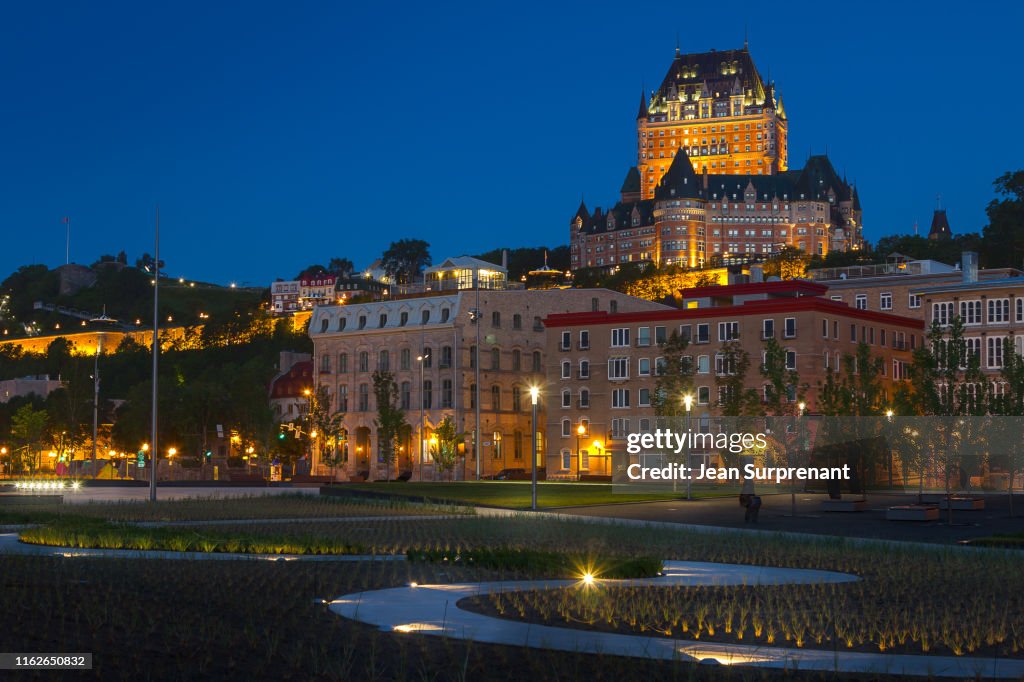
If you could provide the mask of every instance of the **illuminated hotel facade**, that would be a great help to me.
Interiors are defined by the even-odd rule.
[[[745,45],[744,49],[683,55],[678,51],[660,87],[648,98],[642,94],[637,119],[638,162],[628,170],[618,201],[610,210],[588,209],[583,201],[570,222],[571,268],[609,268],[632,262],[698,267],[736,260],[759,260],[789,245],[817,255],[862,248],[861,207],[856,188],[838,175],[827,156],[811,156],[803,169],[791,170],[788,165],[788,118],[774,84],[763,81]]]

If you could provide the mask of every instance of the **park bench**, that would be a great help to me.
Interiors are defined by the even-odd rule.
[[[951,507],[955,511],[979,511],[985,509],[985,500],[982,498],[976,498],[959,496],[948,499],[944,497],[940,499],[938,504],[940,509],[947,509]]]
[[[889,507],[886,512],[886,519],[890,521],[934,521],[939,519],[939,511],[938,507],[930,505],[903,505]]]
[[[827,499],[822,501],[821,508],[823,512],[863,512],[867,510],[867,502],[864,498],[852,499],[841,499]]]

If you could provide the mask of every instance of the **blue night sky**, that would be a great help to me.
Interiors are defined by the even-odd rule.
[[[468,3],[464,5],[318,2],[89,3],[5,2],[0,11],[0,128],[4,137],[0,157],[0,278],[26,262],[64,263],[64,215],[72,216],[72,260],[86,263],[124,248],[132,260],[151,248],[154,205],[161,205],[163,255],[170,274],[219,282],[267,283],[334,256],[348,256],[361,268],[399,237],[417,237],[431,242],[434,259],[495,248],[567,243],[567,224],[583,193],[590,208],[612,204],[627,168],[635,161],[635,116],[641,83],[655,88],[669,66],[678,30],[684,51],[741,48],[746,21],[755,62],[778,83],[790,120],[790,166],[801,167],[809,150],[828,151],[837,169],[859,182],[867,237],[910,231],[917,220],[925,232],[939,192],[956,233],[982,229],[994,177],[1024,165],[1017,117],[1024,104],[1018,43],[1024,12],[1020,4],[954,6],[852,3],[709,3],[703,11],[698,3]]]

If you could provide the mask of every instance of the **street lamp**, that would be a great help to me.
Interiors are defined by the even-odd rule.
[[[692,475],[691,466],[692,462],[690,440],[688,439],[686,462],[687,474],[686,482],[687,492],[687,500],[692,500]],[[682,399],[686,413],[686,419],[685,428],[688,433],[690,429],[690,416],[693,403],[693,395],[689,393],[685,393]],[[677,481],[676,477],[673,477],[673,493],[676,489]]]
[[[424,353],[416,357],[420,368],[420,378],[418,396],[420,404],[419,449],[419,456],[420,478],[422,481],[423,475],[422,468],[425,461],[425,454],[424,450],[426,446],[424,405],[425,407],[424,393],[425,377],[424,379],[425,363],[430,357],[429,353]]]
[[[577,466],[578,480],[581,480],[582,470],[582,458],[580,444],[580,438],[586,435],[586,428],[581,422],[578,426],[576,431],[577,435],[576,439],[577,451]]]
[[[531,489],[531,509],[537,511],[537,410],[539,394],[539,388],[532,385],[529,389],[532,407],[531,435],[532,441]]]

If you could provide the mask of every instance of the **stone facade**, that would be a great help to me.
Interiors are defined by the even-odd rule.
[[[416,479],[430,479],[441,476],[431,460],[428,442],[434,428],[447,416],[454,420],[457,431],[467,433],[465,454],[448,477],[475,478],[477,466],[472,437],[475,427],[477,319],[479,326],[481,436],[480,440],[480,475],[490,475],[505,468],[530,468],[531,422],[530,386],[545,384],[545,318],[553,314],[580,311],[630,312],[664,310],[668,307],[605,290],[572,289],[533,291],[521,290],[499,291],[484,289],[374,303],[316,307],[309,328],[314,344],[314,382],[327,387],[334,410],[343,412],[347,439],[342,445],[343,476],[368,475],[372,480],[407,471]],[[377,369],[391,371],[399,389],[399,402],[411,427],[403,440],[396,460],[389,468],[380,456],[372,375]]]

